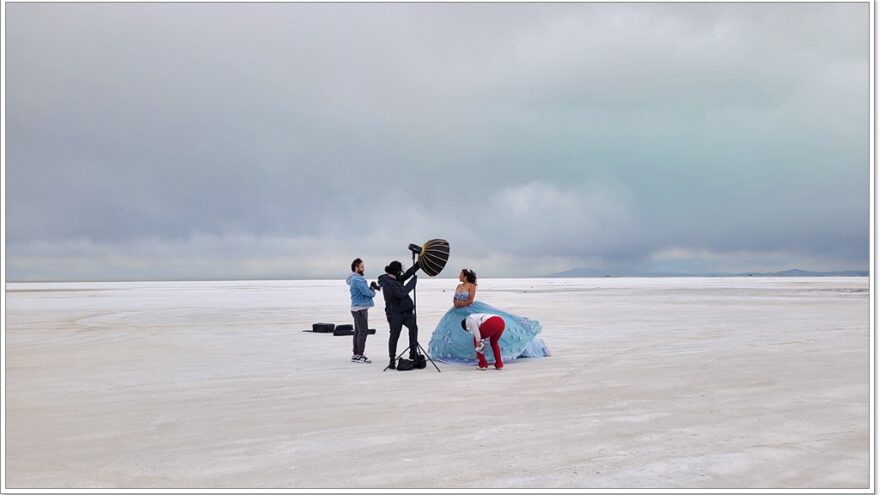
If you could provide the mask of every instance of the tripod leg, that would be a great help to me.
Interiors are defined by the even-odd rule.
[[[418,346],[421,350],[423,354],[431,363],[440,374],[441,370],[439,368],[427,352],[421,345],[419,342]]]

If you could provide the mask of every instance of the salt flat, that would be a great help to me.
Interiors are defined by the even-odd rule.
[[[380,308],[371,310],[367,353],[374,365],[350,364],[351,338],[301,332],[315,322],[351,323],[345,281],[164,282],[142,283],[7,284],[6,341],[7,488],[539,488],[865,488],[869,487],[870,330],[868,278],[608,278],[604,279],[481,279],[477,300],[541,321],[552,358],[514,360],[501,372],[449,365],[408,372],[384,371],[388,329]],[[418,292],[420,339],[426,348],[433,326],[450,306],[455,281],[421,279]]]

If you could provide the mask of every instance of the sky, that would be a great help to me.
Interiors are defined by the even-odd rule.
[[[364,258],[367,276],[377,276],[391,260],[411,261],[407,245],[441,237],[451,244],[450,264],[439,277],[456,277],[464,266],[485,277],[531,277],[580,267],[616,273],[868,270],[870,223],[869,3],[298,3],[7,3],[5,25],[5,259],[8,281],[340,278],[347,275],[352,258]]]

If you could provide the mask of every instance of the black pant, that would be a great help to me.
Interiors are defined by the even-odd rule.
[[[353,349],[353,355],[364,355],[365,343],[368,333],[368,310],[366,309],[356,311],[351,311],[354,322]]]
[[[389,351],[390,358],[393,359],[397,356],[397,345],[403,325],[408,328],[409,336],[410,357],[415,357],[418,346],[418,329],[414,312],[411,311],[403,313],[395,313],[387,314],[387,318],[390,326]]]

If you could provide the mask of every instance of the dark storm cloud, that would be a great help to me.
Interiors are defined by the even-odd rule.
[[[454,261],[482,266],[491,275],[529,275],[581,266],[637,266],[649,271],[671,258],[698,257],[711,266],[733,259],[745,270],[774,262],[777,268],[865,268],[868,259],[869,47],[868,5],[856,4],[147,4],[7,4],[6,188],[8,263],[11,278],[329,276],[356,254],[390,258],[408,243],[440,236],[454,242]]]

